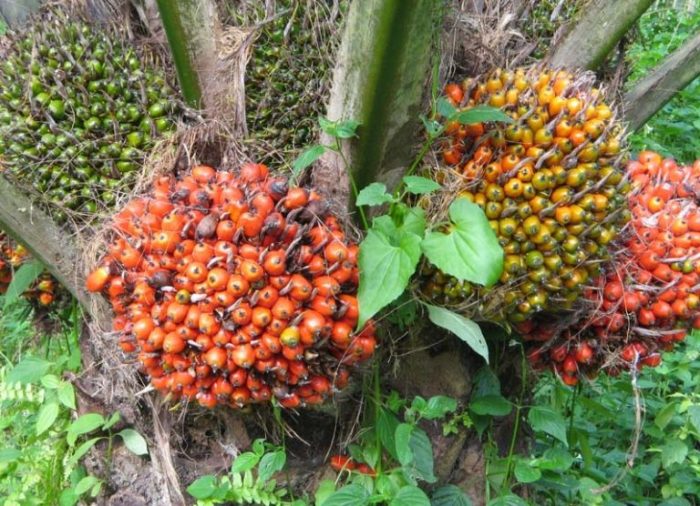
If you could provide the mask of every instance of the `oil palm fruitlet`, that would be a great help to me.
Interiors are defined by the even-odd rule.
[[[524,321],[539,311],[571,308],[587,282],[598,274],[600,263],[610,257],[608,246],[629,218],[626,196],[631,186],[624,176],[621,158],[622,127],[615,119],[615,112],[605,103],[602,92],[594,87],[591,74],[574,75],[564,72],[535,68],[528,70],[496,70],[484,77],[446,86],[446,96],[459,111],[484,105],[500,108],[513,120],[511,124],[461,124],[457,115],[445,125],[447,135],[442,156],[449,169],[441,172],[449,198],[464,196],[482,208],[504,251],[504,269],[499,283],[494,288],[480,288],[450,277],[429,265],[424,266],[423,292],[432,300],[450,306],[474,307],[473,300],[479,301],[480,316],[496,320]]]
[[[171,117],[176,108],[176,94],[168,85],[162,72],[145,66],[134,48],[107,32],[58,11],[49,11],[25,31],[14,36],[1,64],[0,79],[0,169],[27,187],[37,191],[58,208],[89,213],[113,204],[118,191],[128,187],[148,150],[156,138],[174,127]],[[57,219],[64,218],[59,211]]]

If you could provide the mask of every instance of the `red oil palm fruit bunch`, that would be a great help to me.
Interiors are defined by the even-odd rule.
[[[317,191],[289,186],[285,178],[272,176],[264,164],[245,163],[234,173],[199,165],[180,178],[170,176],[158,178],[149,194],[131,200],[112,220],[114,236],[104,257],[86,279],[88,290],[103,293],[110,301],[115,314],[113,323],[123,352],[135,353],[154,387],[179,399],[195,400],[207,408],[222,404],[237,407],[273,399],[288,408],[321,403],[347,384],[351,368],[373,356],[376,342],[372,323],[357,332],[358,247],[347,239],[336,218],[329,213],[328,204]]]
[[[450,186],[482,208],[505,253],[504,271],[496,289],[484,289],[456,280],[435,269],[425,269],[424,292],[435,301],[450,305],[460,305],[473,294],[485,301],[481,306],[497,308],[498,314],[481,316],[518,323],[541,311],[565,310],[573,307],[585,285],[598,274],[601,261],[609,258],[609,246],[629,218],[625,196],[631,186],[624,176],[621,158],[622,128],[613,109],[605,101],[603,93],[594,87],[592,75],[534,68],[511,71],[498,69],[485,76],[447,85],[445,91],[448,99],[458,112],[467,114],[470,108],[486,105],[498,108],[511,118],[512,123],[491,123],[461,124],[456,115],[446,119],[443,161],[451,169],[442,175],[450,179]],[[494,298],[499,302],[489,305],[488,297]]]
[[[552,364],[565,382],[573,383],[580,371],[594,372],[603,367],[617,369],[632,366],[657,366],[661,360],[660,351],[673,349],[674,343],[684,340],[689,330],[700,327],[700,209],[696,198],[700,195],[700,161],[685,167],[652,151],[643,151],[626,168],[634,189],[629,199],[632,216],[613,262],[599,278],[584,293],[587,304],[580,322],[558,333],[553,326],[527,322],[519,328],[527,340],[544,343],[532,345],[530,359],[537,366]]]

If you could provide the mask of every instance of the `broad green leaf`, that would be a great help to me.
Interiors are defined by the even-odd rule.
[[[426,194],[437,190],[441,188],[440,184],[439,184],[433,180],[424,177],[416,176],[405,176],[403,180],[406,186],[406,190],[410,193],[415,194]]]
[[[690,422],[699,436],[700,434],[700,405],[693,405],[688,408],[688,413]]]
[[[234,461],[231,468],[231,472],[238,473],[242,473],[250,470],[254,468],[259,462],[260,458],[257,454],[250,452],[244,452],[239,455]]]
[[[328,119],[323,116],[319,116],[318,120],[319,126],[322,131],[333,137],[337,137],[337,123]]]
[[[76,494],[81,495],[88,491],[91,488],[96,485],[100,481],[95,477],[90,475],[81,479],[74,489]]]
[[[144,455],[148,454],[148,450],[146,441],[142,435],[134,429],[126,428],[117,433],[123,440],[125,445],[130,451],[136,455]]]
[[[376,493],[381,494],[385,496],[392,497],[395,495],[399,488],[399,484],[397,484],[398,479],[392,479],[392,476],[385,474],[381,474],[376,477],[375,483],[375,487]]]
[[[51,402],[43,405],[38,413],[36,423],[36,434],[39,435],[43,433],[52,426],[59,414],[59,405],[55,402]]]
[[[562,442],[568,447],[568,441],[566,431],[566,423],[561,414],[556,412],[549,408],[536,406],[530,409],[528,416],[528,421],[533,430],[548,434]]]
[[[64,489],[61,493],[59,497],[59,506],[73,506],[78,503],[79,497],[72,488]]]
[[[0,450],[0,464],[4,464],[12,462],[16,460],[22,456],[22,452],[15,448],[5,448]]]
[[[398,457],[396,449],[395,436],[396,429],[400,423],[394,415],[383,408],[380,408],[376,425],[376,431],[385,450],[397,461]]]
[[[391,202],[394,200],[393,196],[387,192],[386,184],[375,182],[363,188],[359,193],[356,200],[356,206],[376,206]]]
[[[318,485],[315,492],[314,497],[314,502],[315,506],[321,506],[325,501],[329,497],[335,492],[336,485],[334,480],[324,479]]]
[[[413,461],[414,457],[410,444],[411,440],[411,436],[414,429],[412,425],[405,423],[400,423],[396,428],[394,439],[395,441],[396,451],[399,463],[405,467]]]
[[[207,476],[200,477],[187,487],[187,491],[190,495],[199,500],[203,500],[208,498],[216,491],[216,478],[211,475],[205,475]]]
[[[431,506],[472,506],[472,502],[460,488],[454,485],[445,485],[434,491],[431,498]]]
[[[489,395],[500,395],[501,391],[500,381],[493,371],[489,367],[485,365],[478,370],[473,380],[474,386],[472,394],[472,399]]]
[[[677,402],[670,402],[659,411],[654,420],[654,424],[661,429],[664,429],[672,419],[676,412]]]
[[[475,352],[483,357],[488,364],[489,360],[488,346],[479,325],[472,321],[447,309],[437,306],[425,304],[428,310],[430,320],[435,324],[450,331],[470,346]]]
[[[512,404],[505,398],[499,395],[488,395],[474,399],[470,402],[469,407],[472,411],[479,415],[504,416],[510,413],[512,409]]]
[[[31,259],[20,266],[18,270],[14,274],[5,294],[4,308],[6,309],[20,297],[42,273],[45,269],[44,265],[39,261],[35,259]]]
[[[75,393],[74,388],[72,384],[66,381],[62,381],[59,385],[57,391],[57,396],[59,401],[65,406],[72,410],[76,409]]]
[[[536,481],[540,479],[542,475],[541,471],[537,468],[532,466],[529,462],[525,461],[519,459],[516,463],[514,469],[514,473],[517,480],[521,483],[531,483]]]
[[[416,207],[409,207],[404,215],[401,227],[403,231],[415,234],[420,237],[423,237],[425,233],[426,223],[425,212],[422,208]]]
[[[445,396],[433,396],[428,400],[426,408],[421,412],[422,416],[430,420],[442,418],[448,413],[454,412],[457,408],[457,401],[453,398]]]
[[[305,151],[298,156],[292,164],[292,172],[294,177],[298,176],[300,172],[311,165],[321,157],[325,153],[326,149],[323,145],[313,145],[305,150]]]
[[[59,377],[53,374],[47,374],[40,379],[42,386],[48,389],[56,389],[60,386],[61,381]]]
[[[453,115],[452,119],[462,124],[466,125],[484,122],[497,122],[512,123],[513,121],[511,117],[506,114],[500,109],[484,105],[480,105],[464,110],[460,111]]]
[[[257,439],[253,442],[252,447],[253,452],[261,457],[265,452],[265,440],[261,438],[260,438],[258,439]]]
[[[456,108],[452,104],[446,97],[441,97],[437,99],[436,104],[437,113],[445,119],[449,119],[453,117],[457,112]]]
[[[263,455],[258,466],[258,479],[262,482],[266,482],[276,473],[280,471],[284,468],[286,461],[286,453],[282,450],[279,450]]]
[[[502,273],[504,260],[503,251],[484,213],[479,206],[470,202],[465,198],[458,198],[450,205],[449,214],[451,222],[450,230],[446,233],[432,231],[427,234],[421,245],[422,249],[428,260],[446,274],[453,276],[460,280],[465,280],[489,286],[497,282]]]
[[[434,483],[438,479],[433,475],[434,465],[434,460],[432,446],[430,440],[425,432],[421,428],[414,427],[411,433],[409,443],[411,452],[413,456],[413,461],[411,465],[415,472],[417,477],[429,483]]]
[[[108,430],[112,427],[121,419],[121,414],[117,411],[116,411],[105,421],[102,427],[102,430],[106,431]]]
[[[419,488],[410,484],[399,489],[389,504],[389,506],[430,506],[430,501],[425,493]]]
[[[333,493],[323,501],[322,506],[364,506],[369,504],[369,493],[365,488],[358,484],[352,483],[341,488]]]
[[[661,448],[661,454],[662,464],[664,468],[667,468],[673,464],[679,463],[677,464],[683,463],[688,453],[688,447],[683,441],[676,439],[670,439]]]
[[[77,419],[68,427],[67,432],[66,439],[70,446],[73,446],[80,435],[89,433],[99,428],[104,424],[105,420],[101,414],[95,413],[88,413],[81,416]]]
[[[390,235],[372,228],[360,245],[359,261],[360,275],[360,283],[358,291],[358,300],[360,315],[357,328],[362,328],[367,321],[378,312],[402,294],[415,270],[420,257],[420,239],[417,235],[394,228],[394,233]],[[391,222],[390,218],[384,221]]]
[[[529,506],[528,503],[518,496],[510,494],[493,499],[487,503],[487,506]]]
[[[444,127],[440,122],[435,120],[431,120],[422,115],[421,114],[420,118],[430,138],[434,138],[438,136],[442,133]]]
[[[350,119],[351,120],[346,120],[337,122],[336,127],[336,132],[335,136],[339,138],[344,139],[355,137],[357,130],[360,125],[358,121]]]
[[[27,357],[17,364],[9,373],[7,377],[7,383],[21,383],[23,384],[34,383],[44,376],[53,363],[34,357]]]
[[[538,468],[544,470],[560,471],[565,471],[570,468],[574,460],[569,452],[562,448],[553,447],[546,450],[540,459],[538,459],[536,463]]]

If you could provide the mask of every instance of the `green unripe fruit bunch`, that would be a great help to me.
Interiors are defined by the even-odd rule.
[[[135,49],[108,33],[64,13],[51,11],[45,14],[26,30],[13,38],[0,66],[0,170],[26,188],[33,190],[59,209],[55,216],[60,222],[71,210],[84,217],[113,204],[116,190],[128,190],[135,179],[135,172],[158,137],[175,129],[172,119],[180,108],[176,92],[168,85],[162,71],[144,66]]]

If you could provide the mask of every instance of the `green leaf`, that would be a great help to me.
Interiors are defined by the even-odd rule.
[[[565,471],[570,468],[574,460],[569,452],[562,448],[553,447],[545,451],[541,458],[536,461],[537,467],[542,470]]]
[[[376,430],[384,449],[397,461],[398,457],[396,449],[395,436],[396,429],[400,423],[394,415],[383,408],[380,408],[376,425]]]
[[[556,412],[549,408],[536,406],[530,409],[528,416],[528,421],[533,430],[548,434],[562,442],[568,447],[568,441],[566,433],[566,424],[564,419],[561,414]]]
[[[363,188],[359,193],[356,200],[356,206],[376,206],[392,202],[394,201],[394,197],[390,194],[387,191],[386,185],[378,182],[374,182]]]
[[[358,484],[352,483],[341,488],[333,493],[323,501],[322,506],[364,506],[369,504],[369,493],[365,488]]]
[[[438,479],[433,475],[434,465],[434,460],[432,448],[430,440],[427,435],[422,429],[415,427],[411,432],[409,444],[413,459],[412,465],[416,473],[417,477],[429,483],[434,483]]]
[[[321,480],[316,489],[314,496],[314,502],[315,506],[321,506],[335,491],[335,480],[325,479]]]
[[[261,438],[258,438],[253,442],[252,447],[253,452],[257,455],[261,457],[265,452],[265,440]]]
[[[528,503],[521,498],[515,495],[510,494],[503,496],[499,497],[492,500],[487,503],[487,506],[529,506]]]
[[[430,506],[430,501],[425,493],[419,488],[410,484],[399,489],[389,504],[389,506]]]
[[[444,127],[440,122],[435,120],[431,120],[427,118],[423,115],[421,115],[420,118],[425,128],[429,138],[434,139],[442,133]]]
[[[10,371],[7,377],[7,383],[19,383],[23,384],[34,383],[44,376],[53,363],[34,357],[26,357]]]
[[[45,269],[44,265],[39,261],[35,259],[31,259],[20,266],[18,270],[14,274],[5,294],[4,308],[6,309],[20,297],[42,273]]]
[[[430,420],[442,418],[448,413],[454,412],[457,408],[457,401],[453,398],[445,396],[433,396],[428,400],[427,405],[421,412],[422,416]]]
[[[399,462],[402,466],[406,466],[412,462],[414,458],[410,444],[411,436],[414,429],[412,425],[405,423],[400,423],[396,428],[394,439],[396,448],[397,457]]]
[[[497,122],[512,123],[513,121],[511,117],[504,113],[501,109],[483,105],[479,105],[456,113],[450,118],[464,125],[474,124],[484,122]]]
[[[70,468],[75,467],[79,460],[99,441],[107,438],[103,437],[95,437],[84,442],[76,448],[75,452],[71,455],[68,461],[68,467]]]
[[[488,366],[482,366],[477,372],[473,380],[474,386],[472,394],[472,399],[489,395],[500,395],[501,389],[500,382],[498,378]]]
[[[284,468],[286,461],[286,453],[282,450],[279,450],[263,455],[258,466],[258,479],[263,482],[268,481],[275,473],[280,471]]]
[[[386,220],[375,220],[374,225],[360,245],[359,261],[360,275],[360,283],[358,291],[358,300],[360,315],[357,328],[362,328],[367,321],[378,312],[402,294],[415,270],[420,258],[420,237],[416,235],[396,228],[391,219],[385,215]],[[376,224],[381,224],[382,231],[373,229]],[[394,227],[390,234],[386,232],[390,227]]]
[[[96,485],[100,481],[95,477],[90,475],[81,479],[75,487],[74,490],[76,494],[80,496]]]
[[[693,405],[688,408],[688,413],[690,422],[694,428],[696,432],[700,435],[700,405]]]
[[[427,259],[445,273],[461,280],[465,280],[489,286],[497,282],[502,273],[504,260],[503,251],[484,213],[479,206],[470,202],[465,198],[458,198],[450,205],[449,214],[452,223],[450,232],[446,233],[432,231],[427,234],[421,245]]]
[[[5,448],[0,450],[0,464],[6,464],[14,461],[18,459],[22,456],[22,452],[15,448]]]
[[[43,405],[37,415],[36,428],[36,434],[39,435],[43,433],[51,427],[57,418],[59,413],[59,406],[57,402],[52,402]]]
[[[59,401],[65,406],[72,410],[76,409],[75,393],[74,388],[72,384],[66,381],[62,381],[58,387],[57,392],[57,396]]]
[[[41,383],[45,388],[50,389],[57,389],[61,382],[60,378],[53,374],[47,374],[41,378]]]
[[[360,124],[358,121],[350,119],[351,120],[346,120],[337,122],[336,127],[336,132],[335,137],[343,139],[351,138],[356,136],[356,132]]]
[[[106,420],[102,427],[102,430],[106,431],[110,429],[112,427],[121,419],[121,414],[117,411],[116,411]]]
[[[422,208],[414,207],[409,207],[404,215],[400,229],[406,232],[415,234],[420,237],[423,237],[425,233],[426,223],[425,212]]]
[[[431,506],[472,506],[472,502],[460,488],[454,485],[446,485],[439,488],[433,492],[431,500]]]
[[[260,457],[254,453],[250,452],[244,452],[239,455],[234,461],[231,468],[231,472],[238,473],[242,473],[248,471],[252,469],[259,463]]]
[[[216,491],[216,478],[210,474],[196,479],[186,490],[190,495],[199,500],[203,500],[208,498]]]
[[[488,364],[489,356],[488,347],[479,325],[472,321],[447,309],[441,307],[425,304],[428,310],[430,320],[435,324],[450,331],[470,346],[475,352],[483,357]]]
[[[654,420],[654,424],[660,429],[664,429],[672,419],[676,412],[677,402],[670,402],[659,411]]]
[[[68,427],[67,432],[66,439],[70,446],[73,446],[80,435],[89,433],[99,428],[104,424],[105,420],[101,414],[95,413],[88,413],[81,416],[77,419]]]
[[[314,163],[325,153],[326,149],[323,145],[313,145],[299,155],[292,164],[292,173],[295,178],[299,175],[300,172]]]
[[[436,105],[437,113],[444,118],[450,120],[457,112],[457,110],[448,99],[444,97],[437,98]]]
[[[130,451],[136,455],[144,455],[148,454],[148,450],[146,441],[142,435],[134,429],[126,428],[117,433],[123,440],[125,445]]]
[[[534,482],[540,479],[542,475],[541,471],[537,468],[532,466],[528,461],[518,460],[514,468],[514,473],[517,480],[521,483],[525,483],[525,484]]]
[[[404,176],[403,181],[406,186],[406,190],[410,193],[415,194],[424,194],[433,192],[441,188],[440,184],[428,178],[417,176]]]
[[[474,399],[470,402],[469,406],[472,411],[479,415],[504,416],[510,413],[512,409],[512,404],[505,398],[499,395],[488,395]]]
[[[688,453],[688,447],[683,441],[676,439],[670,439],[661,449],[661,454],[662,464],[664,468],[667,468],[673,464],[677,463],[679,464],[683,463]]]

